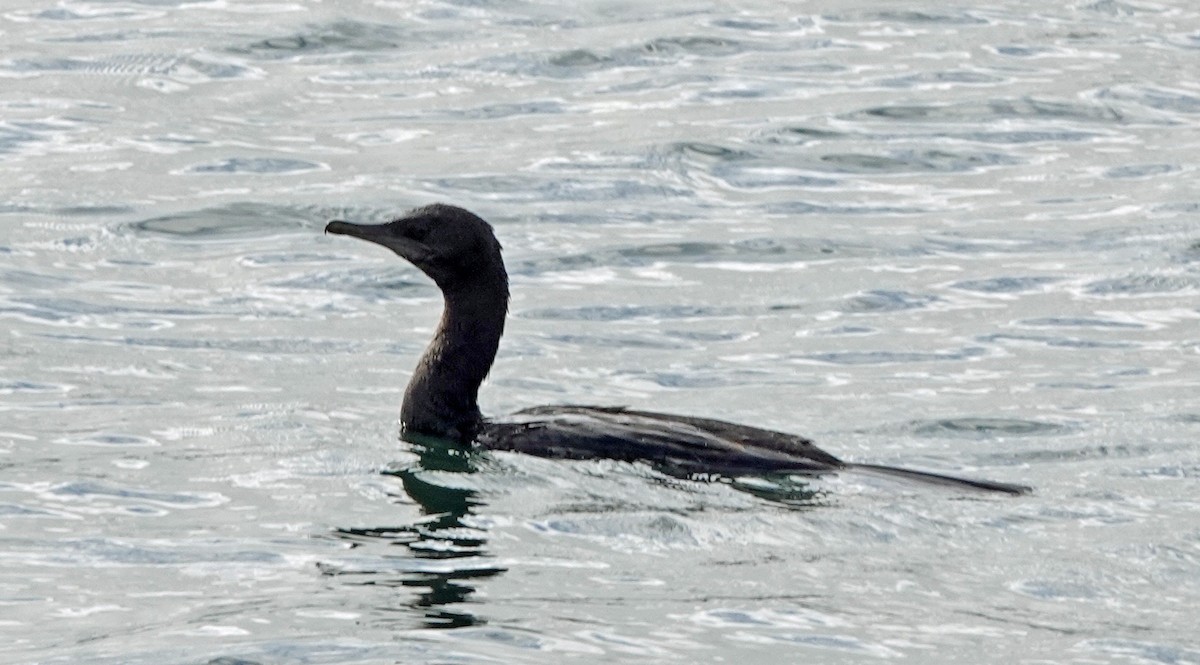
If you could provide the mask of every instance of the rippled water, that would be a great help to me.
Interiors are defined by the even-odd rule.
[[[712,662],[1200,662],[1196,612],[1200,599],[1200,186],[1200,11],[1185,1],[975,4],[590,2],[216,2],[65,2],[0,10],[0,640],[3,662],[96,664]],[[439,295],[421,275],[380,248],[320,234],[326,219],[379,220],[434,199],[468,206],[496,224],[514,277],[513,319],[482,402],[490,414],[556,401],[622,404],[718,417],[808,434],[839,456],[1034,484],[1032,497],[991,498],[856,476],[683,482],[634,464],[553,462],[511,455],[412,454],[395,439],[400,391],[437,318]]]

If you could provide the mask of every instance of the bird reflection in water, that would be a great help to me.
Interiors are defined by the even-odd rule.
[[[417,615],[422,628],[456,628],[484,624],[484,619],[465,609],[481,581],[507,571],[493,563],[487,550],[487,533],[471,523],[470,516],[483,502],[475,489],[447,481],[447,475],[473,474],[483,457],[478,450],[466,449],[454,442],[407,433],[408,448],[419,457],[416,463],[383,472],[400,480],[405,497],[420,506],[423,517],[412,524],[388,527],[346,527],[336,529],[332,535],[356,548],[381,545],[404,547],[404,555],[384,554],[379,568],[341,568],[330,565],[320,566],[325,575],[351,577],[353,585],[395,587],[417,592],[390,610]],[[682,475],[669,468],[657,468],[658,473],[651,481],[679,490],[694,482],[723,482],[735,489],[774,504],[802,510],[828,505],[827,492],[814,489],[807,479],[787,475],[729,478]]]
[[[407,548],[406,558],[413,566],[381,566],[380,570],[345,570],[323,565],[322,570],[326,575],[362,575],[370,578],[353,584],[397,587],[416,591],[416,597],[405,601],[396,610],[419,613],[421,626],[425,628],[455,628],[483,624],[483,619],[461,608],[470,602],[479,581],[505,572],[505,568],[494,565],[488,557],[486,532],[468,523],[468,515],[481,503],[474,489],[438,483],[437,478],[444,473],[472,473],[477,460],[475,455],[454,443],[433,437],[409,437],[409,449],[419,456],[418,464],[383,472],[399,479],[407,497],[420,506],[423,518],[409,525],[371,528],[349,527],[335,529],[334,536],[356,547],[372,544],[382,544]],[[396,555],[389,555],[391,564]]]

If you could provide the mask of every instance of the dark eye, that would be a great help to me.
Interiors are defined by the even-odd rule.
[[[414,241],[422,242],[426,239],[430,231],[430,226],[423,224],[418,224],[406,229],[405,236]]]

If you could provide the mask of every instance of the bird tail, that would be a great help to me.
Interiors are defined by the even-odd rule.
[[[1027,494],[1033,490],[1029,486],[978,479],[965,478],[935,473],[881,465],[861,463],[846,463],[845,470],[858,471],[883,476],[901,478],[955,488],[967,488],[986,491],[1000,492],[1015,495]]]

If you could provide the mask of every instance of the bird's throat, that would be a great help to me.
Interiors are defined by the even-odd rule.
[[[498,282],[490,281],[485,285],[446,293],[443,313],[435,335],[419,361],[405,393],[401,414],[402,435],[417,434],[447,438],[466,443],[474,438],[483,419],[477,402],[479,388],[493,364],[504,328],[508,297],[506,280]]]

